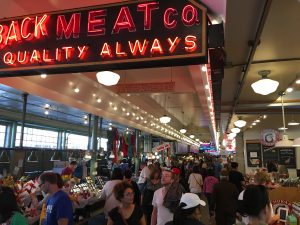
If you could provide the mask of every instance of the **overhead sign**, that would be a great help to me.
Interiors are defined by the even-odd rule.
[[[104,5],[88,8],[63,11],[7,19],[0,21],[0,73],[5,75],[30,74],[42,72],[56,73],[61,72],[74,72],[93,71],[103,69],[124,69],[174,65],[188,65],[205,63],[207,59],[207,31],[206,8],[193,0],[159,0],[157,1],[140,1],[110,5]]]

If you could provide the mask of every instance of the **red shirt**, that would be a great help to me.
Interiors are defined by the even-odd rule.
[[[73,172],[69,167],[65,167],[62,171],[61,175],[64,176],[64,175],[68,175],[69,176],[73,174]]]

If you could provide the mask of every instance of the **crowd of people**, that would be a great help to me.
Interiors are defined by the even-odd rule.
[[[174,163],[169,167],[162,167],[158,162],[152,163],[147,160],[141,163],[139,175],[133,180],[131,169],[120,167],[114,168],[109,181],[103,187],[101,199],[105,200],[104,214],[90,220],[89,225],[185,225],[209,225],[201,219],[204,205],[208,208],[211,223],[218,225],[231,225],[235,224],[246,225],[260,225],[272,223],[273,214],[267,190],[265,186],[268,178],[263,170],[255,174],[255,184],[246,186],[243,174],[238,171],[238,163],[223,164],[221,159],[217,159],[213,162],[193,161],[184,161],[180,164]],[[47,196],[44,206],[45,215],[41,221],[41,225],[74,225],[72,203],[68,195],[62,190],[63,182],[59,174],[48,172],[42,174],[39,178],[39,186],[43,194]],[[19,209],[12,189],[5,187],[0,188],[0,224],[13,225],[28,225],[26,220]],[[70,175],[76,168],[75,163],[71,163],[69,167],[63,170],[63,175]]]

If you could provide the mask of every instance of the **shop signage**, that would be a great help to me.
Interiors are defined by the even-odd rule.
[[[261,144],[265,146],[270,146],[270,147],[275,145],[275,144],[279,139],[279,135],[277,131],[273,129],[266,129],[261,131]]]
[[[103,69],[124,69],[174,65],[188,65],[205,63],[207,54],[207,31],[206,8],[193,0],[160,0],[156,1],[136,1],[111,5],[104,5],[88,8],[54,12],[7,19],[0,21],[0,74],[15,75],[45,72],[53,73],[64,72],[76,72],[93,71]]]

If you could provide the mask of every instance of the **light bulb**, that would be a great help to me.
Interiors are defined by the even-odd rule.
[[[79,88],[75,88],[74,91],[75,93],[79,93],[80,91],[80,89]]]
[[[98,103],[101,103],[102,100],[99,98],[97,100]]]
[[[41,76],[40,74],[41,78],[45,79],[47,76],[47,74],[41,74]]]
[[[206,72],[207,70],[207,68],[204,64],[201,69],[202,69],[203,72]]]
[[[48,115],[49,113],[49,111],[47,109],[44,113],[46,114],[44,115]]]
[[[285,90],[289,93],[291,93],[294,89],[292,87],[290,87]]]

